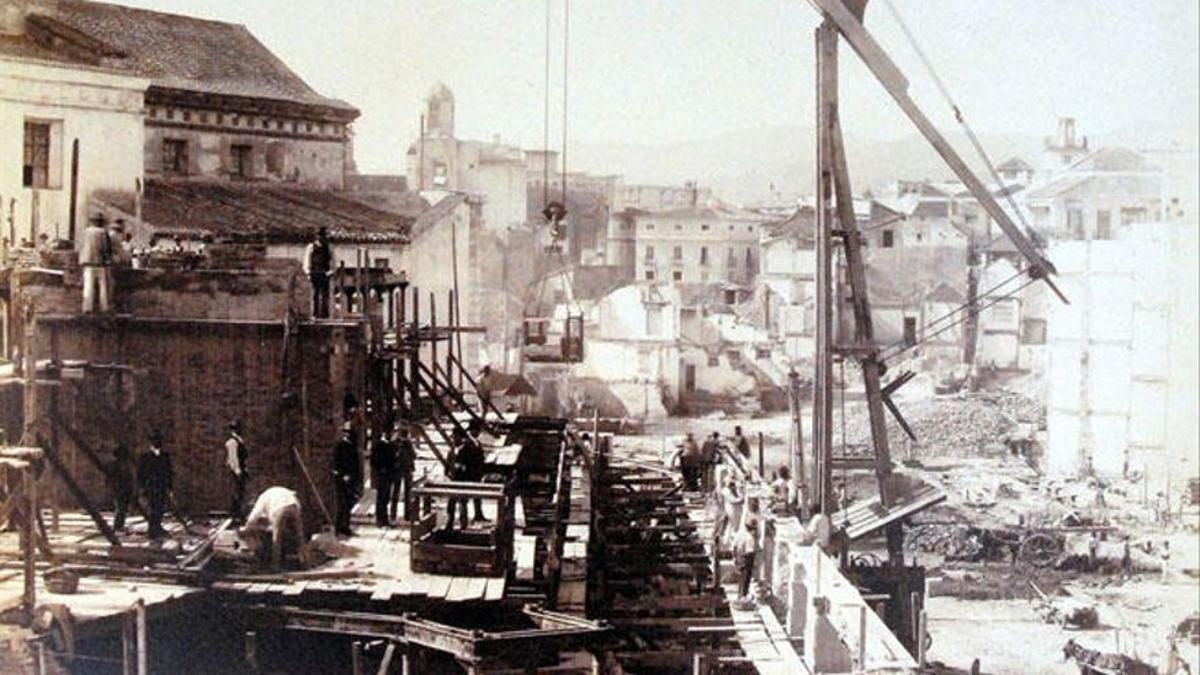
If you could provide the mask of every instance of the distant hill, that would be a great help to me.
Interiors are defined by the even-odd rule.
[[[694,179],[715,189],[716,193],[730,200],[749,201],[767,199],[771,183],[784,196],[813,193],[814,136],[812,126],[770,126],[720,135],[706,140],[659,145],[583,144],[571,148],[574,167],[598,173],[619,173],[631,182],[678,183]],[[953,175],[924,139],[915,132],[896,141],[880,142],[847,133],[846,144],[853,190],[857,195],[867,188],[876,190],[896,179],[945,179]],[[1037,166],[1045,138],[1028,135],[984,135],[979,138],[993,161],[999,163],[1016,155]],[[1122,130],[1111,135],[1112,142],[1135,147],[1164,144],[1164,131]],[[963,132],[947,132],[949,141],[978,173],[985,170]],[[1093,145],[1104,141],[1094,138]],[[1148,139],[1139,144],[1136,138]]]

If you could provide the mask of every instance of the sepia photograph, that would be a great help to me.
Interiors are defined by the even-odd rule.
[[[0,0],[0,675],[1200,675],[1200,2],[1181,0]]]

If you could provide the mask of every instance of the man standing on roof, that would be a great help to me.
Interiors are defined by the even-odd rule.
[[[96,312],[96,294],[99,293],[99,311],[105,313],[109,311],[111,290],[110,267],[114,259],[112,239],[106,227],[106,220],[103,214],[96,213],[84,231],[79,251],[79,262],[82,268],[82,313],[89,314]]]
[[[735,447],[742,455],[747,460],[751,459],[751,448],[747,439],[743,434],[741,426],[735,426],[733,443]]]
[[[242,435],[241,422],[233,419],[228,425],[228,436],[224,445],[226,465],[230,472],[231,486],[230,517],[234,523],[241,523],[244,513],[243,509],[246,486],[249,480],[248,467],[248,452],[245,441]]]
[[[307,245],[304,258],[304,271],[309,277],[312,285],[313,299],[313,317],[318,318],[329,318],[330,284],[330,277],[332,269],[333,253],[328,237],[327,227],[320,227],[314,240]]]
[[[709,493],[715,489],[714,477],[715,467],[720,460],[719,439],[719,433],[714,431],[703,443],[701,449],[701,457],[700,478],[702,490]]]

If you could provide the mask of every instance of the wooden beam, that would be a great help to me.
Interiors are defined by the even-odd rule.
[[[841,0],[808,0],[817,10],[834,23],[863,62],[918,130],[1010,239],[1029,264],[1034,275],[1045,279],[1056,271],[1051,262],[1042,256],[1033,244],[1010,218],[991,193],[908,94],[908,81],[888,55]]]
[[[76,503],[87,512],[103,536],[115,547],[121,547],[121,541],[100,513],[93,505],[85,493],[58,457],[56,450],[46,445],[44,455],[49,462],[51,467],[56,471]]]

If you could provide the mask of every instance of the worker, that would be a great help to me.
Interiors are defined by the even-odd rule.
[[[774,512],[781,515],[789,515],[792,511],[794,500],[793,487],[788,466],[784,465],[776,469],[774,479],[771,484],[771,505]]]
[[[103,214],[97,213],[92,218],[84,231],[79,252],[79,262],[82,268],[82,312],[86,314],[96,313],[96,294],[99,293],[99,312],[106,313],[110,308],[111,290],[110,267],[114,259],[114,255],[111,235],[105,226],[106,220]]]
[[[476,389],[478,397],[480,401],[480,415],[486,415],[492,404],[491,403],[493,392],[497,385],[497,377],[491,366],[485,364],[480,371],[476,383]]]
[[[1131,578],[1132,568],[1131,543],[1129,535],[1125,535],[1122,544],[1122,558],[1121,562],[1122,574],[1122,580]]]
[[[455,429],[455,448],[452,463],[453,468],[452,477],[454,481],[477,482],[482,481],[484,468],[484,454],[477,438],[471,434]],[[465,498],[453,499],[449,500],[447,528],[451,528],[457,507],[461,530],[467,528],[467,506]],[[478,497],[474,498],[474,511],[473,522],[487,521],[482,512],[482,500]]]
[[[1171,555],[1170,550],[1170,544],[1169,540],[1164,540],[1160,554],[1161,558],[1161,579],[1164,583],[1168,581],[1170,569],[1170,559]]]
[[[817,544],[826,553],[831,553],[832,524],[829,517],[823,513],[820,504],[815,504],[812,508],[812,515],[809,522],[806,526],[806,530],[813,543]]]
[[[1098,555],[1100,543],[1099,534],[1097,531],[1093,531],[1088,542],[1089,569],[1092,571],[1096,571],[1098,563]]]
[[[226,465],[229,471],[231,486],[230,506],[229,510],[231,519],[235,523],[241,523],[244,513],[243,509],[246,486],[249,480],[248,463],[248,450],[242,432],[241,421],[234,419],[227,424],[228,434],[224,445]]]
[[[352,508],[356,504],[361,480],[360,460],[351,422],[347,421],[343,424],[342,433],[334,448],[333,457],[333,473],[335,478],[337,507],[335,522],[336,535],[349,536],[353,534],[350,525]]]
[[[393,484],[396,478],[398,457],[397,446],[393,443],[387,430],[381,430],[376,440],[372,443],[370,453],[370,463],[373,474],[373,483],[376,491],[375,512],[376,525],[387,528],[390,524],[388,513],[389,504],[392,500]]]
[[[162,525],[163,519],[172,490],[172,468],[170,456],[163,448],[163,440],[160,432],[154,431],[149,435],[149,448],[139,457],[137,472],[139,487],[146,504],[146,516],[148,524],[147,534],[152,539],[159,539],[167,534]]]
[[[118,443],[113,452],[113,460],[107,467],[114,499],[114,512],[113,529],[118,532],[125,532],[125,524],[129,503],[135,498],[135,491],[131,474],[130,451],[125,443]]]
[[[719,433],[715,431],[704,441],[700,451],[700,481],[702,490],[707,493],[713,491],[715,485],[713,481],[714,469],[720,458],[719,443]]]
[[[750,586],[752,581],[759,548],[758,534],[759,524],[758,515],[755,508],[758,502],[751,502],[743,522],[736,535],[734,541],[733,550],[740,576],[739,587],[739,598],[744,602],[752,601],[750,594]]]
[[[741,526],[744,497],[737,478],[733,474],[726,477],[725,484],[720,493],[720,501],[722,508],[719,527],[718,540],[724,539],[726,544],[732,544]]]
[[[405,425],[398,428],[398,437],[395,442],[397,451],[396,464],[396,472],[393,479],[390,501],[390,517],[393,522],[399,517],[397,512],[398,500],[403,496],[403,517],[405,521],[411,521],[411,490],[416,457],[414,444],[409,436],[409,431]]]
[[[749,442],[743,434],[742,426],[735,426],[734,433],[734,446],[742,456],[748,460],[751,458],[751,450]]]
[[[333,252],[328,237],[328,229],[321,225],[314,240],[308,244],[304,257],[304,273],[309,276],[312,287],[312,310],[314,318],[328,318],[330,314],[330,277],[332,273]]]
[[[278,569],[282,566],[286,541],[291,543],[289,550],[298,553],[305,542],[300,501],[294,491],[285,487],[273,486],[263,491],[256,500],[246,520],[246,524],[237,531],[242,539],[257,539],[256,543],[261,557],[265,557],[269,545],[271,567]]]
[[[701,452],[691,432],[687,432],[682,444],[675,454],[672,463],[678,462],[681,472],[685,490],[698,491],[699,487],[700,470],[702,461]]]

